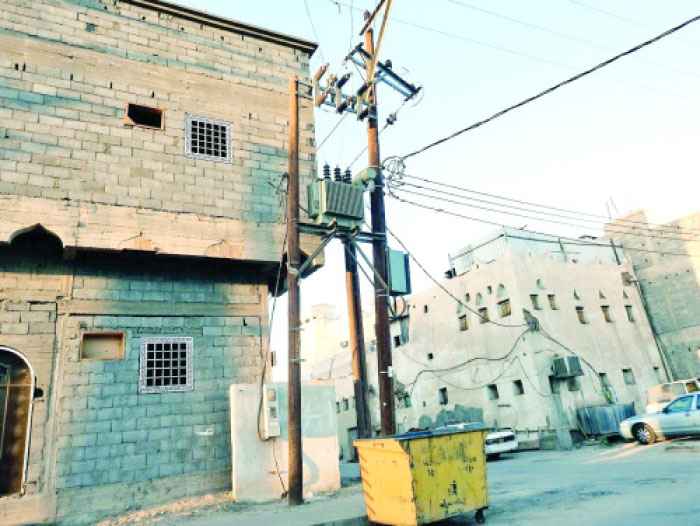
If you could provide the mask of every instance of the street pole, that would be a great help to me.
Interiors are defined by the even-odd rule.
[[[299,118],[298,79],[296,75],[291,75],[289,83],[290,96],[289,105],[288,184],[287,197],[287,243],[288,315],[288,420],[289,462],[288,485],[288,505],[294,506],[302,503],[303,476],[302,453],[301,418],[300,348],[300,302],[298,278],[298,270],[300,265],[298,224],[299,218],[299,176],[298,172],[299,162]]]
[[[380,158],[376,86],[371,77],[368,77],[369,87],[367,97],[368,103],[373,106],[373,111],[368,121],[368,144],[369,166],[377,169],[374,190],[371,194],[371,224],[373,236],[373,262],[378,273],[384,282],[388,282],[385,208],[383,191],[384,187]],[[395,434],[395,414],[393,384],[391,373],[392,362],[389,320],[389,307],[388,292],[380,280],[374,279],[375,295],[375,325],[377,344],[378,376],[381,423],[381,434],[385,436]],[[374,46],[373,29],[368,29],[365,33],[365,45],[367,53],[374,59]],[[366,67],[368,76],[372,74],[372,60],[367,60]]]
[[[357,263],[355,246],[345,239],[344,246],[349,325],[352,360],[358,438],[371,438],[371,418],[369,408],[369,402],[363,329],[363,324]]]

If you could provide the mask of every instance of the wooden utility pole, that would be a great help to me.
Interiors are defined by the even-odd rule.
[[[388,283],[385,209],[383,192],[384,186],[380,159],[376,84],[371,80],[375,55],[373,30],[368,28],[365,34],[365,47],[372,59],[365,64],[370,85],[367,96],[367,101],[373,108],[372,114],[368,120],[368,144],[369,166],[377,169],[374,190],[371,194],[371,224],[373,236],[373,260],[375,268],[384,283]],[[381,424],[381,435],[395,435],[395,414],[392,370],[392,363],[389,318],[389,293],[380,280],[374,279],[375,295],[375,324],[377,343],[378,376]]]
[[[363,327],[356,251],[354,245],[348,241],[344,241],[347,297],[348,301],[348,310],[350,337],[350,344],[352,356],[352,365],[354,380],[354,390],[357,421],[358,438],[371,438],[371,418],[369,408],[369,402]]]
[[[300,266],[298,220],[299,222],[299,114],[298,79],[296,75],[291,75],[289,85],[290,96],[289,105],[288,184],[287,195],[287,239],[288,318],[288,428],[289,454],[288,505],[300,505],[303,501],[303,479],[301,417],[300,345],[300,300],[298,280],[300,276],[298,270]]]

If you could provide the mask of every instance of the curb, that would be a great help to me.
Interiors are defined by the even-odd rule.
[[[347,519],[343,519],[329,522],[325,522],[315,523],[310,526],[368,526],[370,523],[367,517],[363,515],[364,516],[360,516]]]

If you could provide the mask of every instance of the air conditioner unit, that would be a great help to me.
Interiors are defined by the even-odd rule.
[[[266,384],[263,390],[263,434],[265,439],[268,439],[280,436],[279,409],[278,392],[275,388]]]
[[[565,357],[558,357],[553,360],[553,374],[555,378],[568,378],[583,375],[583,371],[581,366],[579,357],[575,356],[567,356]]]
[[[351,230],[360,226],[364,218],[363,186],[325,179],[312,182],[307,188],[308,194],[308,214],[314,224],[325,226],[331,226],[336,225],[340,228]]]

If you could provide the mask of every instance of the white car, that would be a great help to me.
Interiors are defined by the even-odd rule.
[[[485,442],[485,453],[488,459],[495,459],[499,458],[500,454],[518,450],[519,444],[516,435],[512,429],[502,429],[489,432],[486,437]],[[462,430],[471,429],[475,427],[483,427],[483,424],[479,422],[468,422],[464,423],[450,424],[436,428],[436,430]]]
[[[677,398],[665,407],[659,413],[639,415],[623,420],[620,424],[620,435],[627,440],[635,439],[641,444],[650,444],[656,441],[657,437],[665,438],[675,436],[700,435],[700,394],[694,393]]]

